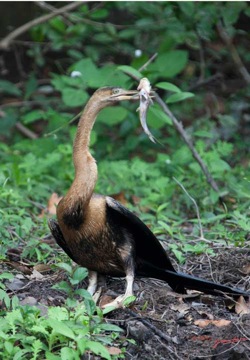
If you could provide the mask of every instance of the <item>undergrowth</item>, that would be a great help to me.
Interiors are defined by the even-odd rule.
[[[225,63],[229,57],[227,47],[220,45],[218,52],[214,44],[217,38],[216,24],[220,20],[230,36],[239,39],[239,54],[244,62],[250,62],[244,47],[245,31],[238,19],[249,18],[249,10],[245,2],[225,3],[148,3],[146,7],[139,2],[105,3],[101,8],[86,3],[67,18],[57,17],[32,29],[30,35],[34,45],[24,52],[30,66],[25,77],[15,75],[0,81],[1,108],[0,179],[0,281],[0,356],[5,359],[80,359],[83,353],[98,354],[102,359],[124,358],[123,337],[119,328],[106,322],[104,314],[94,303],[80,285],[87,271],[72,268],[68,259],[58,249],[43,241],[49,233],[46,216],[40,216],[53,192],[64,195],[73,180],[72,144],[80,111],[93,91],[105,84],[129,88],[138,86],[126,72],[139,76],[147,76],[174,114],[181,119],[196,148],[219,187],[219,193],[212,190],[189,150],[177,134],[170,119],[156,103],[151,107],[148,114],[148,123],[159,143],[153,145],[140,129],[136,104],[125,103],[113,108],[107,108],[99,115],[91,135],[91,150],[98,163],[99,178],[96,187],[96,192],[121,198],[151,229],[176,257],[179,262],[184,262],[188,254],[213,253],[217,245],[246,246],[249,240],[250,224],[249,220],[250,206],[249,137],[245,126],[249,120],[249,87],[236,88],[228,98],[223,91],[223,86],[207,91],[201,87],[190,91],[191,86],[214,75],[214,68],[218,68],[217,72],[223,72]],[[19,264],[34,267],[38,264],[49,264],[51,273],[57,273],[56,263],[65,272],[66,280],[58,285],[68,299],[63,305],[47,307],[45,317],[37,306],[20,305],[17,292],[9,290],[9,285],[22,270],[8,267],[10,249],[21,249]],[[32,139],[20,130],[20,124],[37,136]],[[238,79],[238,73],[229,63],[231,76]],[[108,350],[112,345],[120,349],[115,355]],[[119,25],[112,24],[115,15],[121,20]],[[154,62],[149,62],[153,52],[158,54]],[[211,105],[207,97],[217,100]],[[132,15],[133,24],[127,24]],[[206,63],[199,58],[205,55]],[[148,66],[140,70],[148,60]]]

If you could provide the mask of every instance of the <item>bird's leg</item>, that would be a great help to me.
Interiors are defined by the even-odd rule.
[[[101,295],[103,287],[105,286],[105,277],[101,275],[100,277],[99,275],[99,283],[100,285],[98,289],[97,290],[98,280],[98,273],[94,271],[90,271],[89,269],[89,275],[88,280],[89,278],[89,284],[87,290],[92,296],[95,303],[97,303]]]
[[[123,307],[124,304],[123,304],[126,299],[131,296],[133,296],[133,288],[134,278],[134,274],[128,273],[126,276],[126,290],[124,295],[121,295],[116,298],[111,302],[104,305],[103,308],[109,307],[113,307],[118,308]]]
[[[95,293],[97,288],[98,276],[97,272],[93,271],[90,271],[89,269],[88,281],[89,279],[89,284],[87,290],[91,295],[95,295],[93,294]]]
[[[125,294],[119,296],[110,303],[106,304],[102,307],[106,308],[105,307],[113,306],[116,308],[124,307],[123,306],[123,304],[126,299],[131,296],[133,296],[134,272],[135,274],[134,265],[134,261],[132,256],[131,255],[129,261],[126,261],[126,263],[127,269],[125,270],[126,274],[126,287]]]

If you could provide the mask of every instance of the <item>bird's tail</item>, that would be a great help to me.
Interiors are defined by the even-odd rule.
[[[235,288],[212,282],[212,281],[202,279],[184,273],[158,268],[154,266],[147,264],[145,269],[144,264],[145,276],[155,278],[166,281],[172,288],[175,292],[183,293],[183,289],[188,289],[197,290],[204,293],[218,296],[221,295],[228,295],[236,298],[240,296],[249,297],[250,293],[239,289]],[[139,274],[143,276],[143,273]]]

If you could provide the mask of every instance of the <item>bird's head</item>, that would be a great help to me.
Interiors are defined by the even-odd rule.
[[[138,100],[139,98],[139,94],[138,90],[126,90],[119,87],[105,87],[98,89],[95,93],[95,97],[97,97],[100,103],[104,106],[106,106],[114,104],[120,101],[127,100]]]

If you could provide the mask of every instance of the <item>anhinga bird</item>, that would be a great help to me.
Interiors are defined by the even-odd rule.
[[[136,216],[121,204],[108,196],[97,195],[93,193],[97,178],[97,165],[89,150],[90,134],[98,113],[106,107],[123,100],[139,99],[138,91],[129,91],[116,87],[105,87],[96,91],[87,103],[79,122],[73,149],[73,159],[75,170],[75,177],[69,190],[59,203],[57,209],[57,221],[49,219],[49,227],[57,243],[73,261],[89,270],[89,284],[88,289],[91,294],[95,293],[97,286],[97,278],[98,274],[120,277],[126,277],[126,289],[125,294],[115,299],[112,305],[120,306],[125,299],[133,294],[134,275],[160,279],[166,281],[176,292],[185,293],[185,289],[192,289],[215,295],[230,294],[234,296],[248,296],[249,294],[243,291],[204,280],[176,271],[161,244],[145,224]]]

